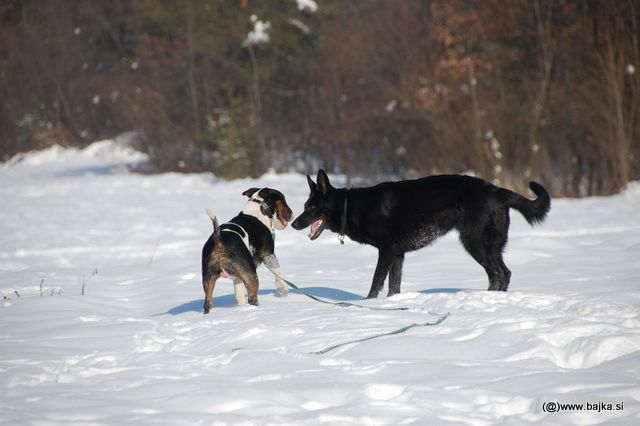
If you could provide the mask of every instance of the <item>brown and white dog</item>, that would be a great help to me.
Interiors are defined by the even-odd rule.
[[[288,294],[286,283],[282,279],[283,275],[274,251],[274,229],[283,230],[294,216],[283,194],[276,189],[266,188],[250,188],[242,193],[250,199],[242,211],[227,223],[219,225],[217,219],[211,212],[207,211],[213,223],[213,233],[204,245],[202,252],[202,277],[205,296],[204,313],[208,314],[212,306],[212,295],[217,279],[221,277],[233,279],[236,300],[239,305],[245,304],[243,284],[247,291],[249,304],[258,306],[258,295],[259,282],[256,269],[263,262],[275,276],[277,292],[284,297]]]

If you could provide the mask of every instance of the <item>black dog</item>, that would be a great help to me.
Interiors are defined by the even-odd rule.
[[[327,228],[360,243],[371,245],[379,249],[378,260],[368,298],[376,298],[389,274],[389,296],[400,292],[402,267],[405,253],[425,246],[453,229],[458,229],[463,246],[485,270],[489,279],[489,290],[507,291],[511,273],[503,262],[502,253],[507,241],[509,224],[509,207],[518,210],[531,225],[542,222],[550,209],[550,194],[539,184],[533,181],[528,185],[538,198],[532,201],[510,190],[498,187],[479,178],[460,175],[441,175],[412,180],[382,183],[373,187],[349,189],[332,187],[325,172],[319,170],[316,183],[307,175],[311,193],[304,206],[304,212],[292,223],[292,227],[299,230],[311,225],[310,239],[314,240]]]
[[[228,222],[219,226],[216,217],[208,211],[213,224],[213,232],[204,246],[202,252],[202,268],[203,288],[205,293],[204,314],[209,313],[212,306],[212,295],[218,277],[233,278],[236,303],[244,304],[243,283],[247,291],[249,304],[258,305],[257,295],[259,284],[256,268],[263,262],[276,277],[276,287],[279,293],[284,296],[288,295],[287,286],[283,280],[278,260],[274,253],[274,240],[273,229],[283,230],[292,218],[293,214],[281,192],[270,188],[251,188],[242,193],[250,199],[242,212]]]

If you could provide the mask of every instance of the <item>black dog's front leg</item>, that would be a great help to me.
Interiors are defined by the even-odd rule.
[[[401,285],[402,270],[404,258],[404,253],[395,257],[392,263],[389,274],[389,287],[388,296],[400,293]]]
[[[375,270],[371,288],[367,298],[376,298],[379,293],[382,289],[386,278],[388,274],[392,264],[395,256],[392,252],[388,251],[384,251],[380,249],[379,252],[377,265]]]

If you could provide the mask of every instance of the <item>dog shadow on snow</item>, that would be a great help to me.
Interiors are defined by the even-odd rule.
[[[298,294],[303,295],[301,290],[313,296],[327,300],[338,301],[354,301],[363,300],[363,296],[338,289],[323,287],[306,287],[300,290],[292,289],[288,290],[290,294]],[[203,308],[204,299],[199,299],[184,303],[168,310],[165,314],[176,315],[182,314],[188,312],[202,312]],[[237,307],[234,293],[215,297],[213,297],[213,303],[214,309],[221,308],[228,308]],[[268,296],[280,297],[275,290],[258,290],[258,296]],[[262,304],[264,301],[260,301]]]
[[[363,296],[339,289],[323,287],[307,287],[300,290],[292,289],[289,290],[290,294],[296,294],[303,295],[301,290],[313,296],[327,300],[338,302],[346,302],[361,301],[365,300]],[[204,299],[199,299],[181,304],[170,309],[166,313],[156,315],[170,314],[171,315],[178,315],[189,312],[202,312],[203,308]],[[213,305],[215,309],[222,308],[232,308],[237,306],[234,294],[222,295],[224,296],[213,297]],[[452,294],[460,292],[474,291],[470,289],[458,288],[436,288],[419,291],[419,293],[426,294],[435,294],[439,293]],[[258,296],[268,296],[280,297],[275,290],[258,290]]]
[[[442,293],[447,294],[454,294],[460,292],[468,292],[475,291],[474,289],[460,288],[433,288],[431,289],[427,289],[418,291],[418,293],[425,294],[438,294]]]

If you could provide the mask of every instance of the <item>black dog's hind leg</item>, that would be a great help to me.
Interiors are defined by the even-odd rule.
[[[392,296],[396,294],[400,293],[401,284],[402,270],[404,258],[404,253],[395,257],[392,263],[389,274],[389,287],[388,296]]]
[[[510,281],[511,273],[504,263],[502,256],[502,252],[507,242],[507,235],[509,224],[509,218],[506,210],[499,212],[495,212],[476,218],[476,220],[467,222],[467,226],[460,228],[460,239],[468,253],[484,268],[489,280],[488,291],[507,291]]]
[[[500,256],[498,265],[501,272],[499,281],[500,281],[498,288],[499,291],[507,291],[510,282],[511,272],[504,263],[501,254]]]
[[[376,298],[379,293],[382,289],[386,278],[388,274],[395,257],[391,251],[383,250],[379,250],[378,260],[369,294],[367,295],[367,299]]]
[[[492,256],[489,260],[481,262],[481,264],[484,268],[489,279],[489,284],[488,291],[507,291],[510,281],[511,273],[504,263],[501,254],[497,256]]]
[[[511,273],[504,263],[502,257],[502,253],[498,250],[493,249],[491,253],[487,247],[483,247],[482,243],[478,241],[472,241],[461,237],[464,246],[472,257],[484,268],[489,280],[488,291],[507,291],[510,281]]]

